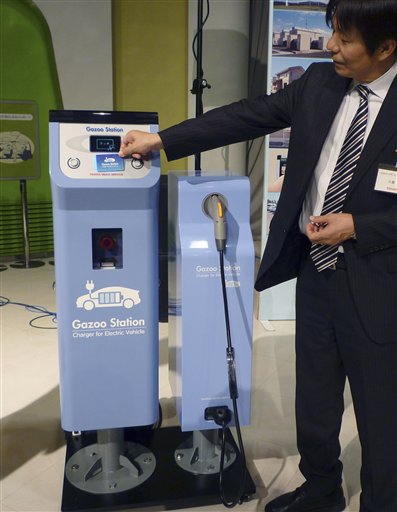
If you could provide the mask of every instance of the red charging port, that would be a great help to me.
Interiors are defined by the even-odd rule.
[[[108,235],[105,235],[100,238],[99,243],[100,247],[105,250],[112,250],[114,247],[116,243],[114,238],[112,236]]]

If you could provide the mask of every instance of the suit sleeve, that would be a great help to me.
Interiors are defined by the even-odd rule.
[[[294,106],[299,99],[300,91],[306,81],[307,72],[300,79],[293,82],[285,88],[274,94],[261,96],[253,100],[246,99],[209,111],[199,118],[188,120],[159,132],[168,160],[172,160],[219,147],[263,136],[290,126],[293,118]]]
[[[368,214],[354,214],[354,221],[357,240],[357,249],[361,255],[363,255],[397,246],[397,204],[386,210]]]

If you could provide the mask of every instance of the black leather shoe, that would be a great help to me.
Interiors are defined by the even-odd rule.
[[[265,507],[265,512],[342,512],[345,508],[345,500],[342,488],[340,488],[328,495],[320,497],[309,496],[305,486],[301,486],[294,491],[280,496],[268,503]]]

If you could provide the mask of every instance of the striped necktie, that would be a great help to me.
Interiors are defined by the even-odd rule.
[[[329,184],[325,196],[321,215],[325,215],[331,213],[341,213],[348,188],[362,150],[368,115],[368,97],[371,91],[368,87],[359,84],[356,88],[360,97],[360,104],[348,130]],[[335,264],[338,256],[338,245],[329,246],[327,245],[313,244],[310,253],[316,267],[319,272]]]

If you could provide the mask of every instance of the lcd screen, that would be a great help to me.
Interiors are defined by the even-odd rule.
[[[118,152],[120,148],[121,140],[121,136],[101,136],[91,135],[90,138],[90,152]]]

